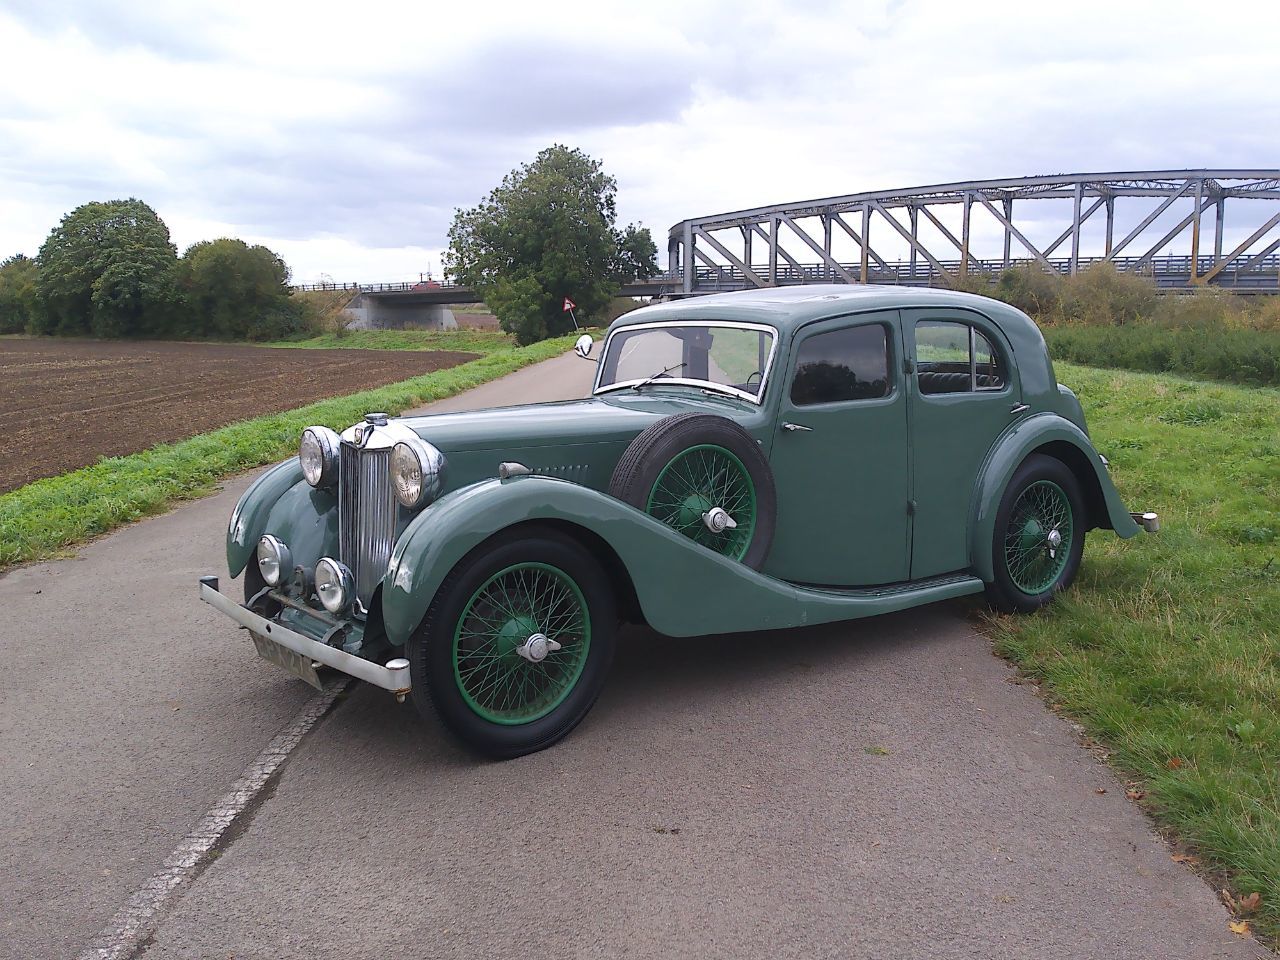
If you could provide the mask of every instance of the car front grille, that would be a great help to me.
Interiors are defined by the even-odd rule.
[[[396,512],[389,476],[390,449],[363,449],[343,440],[340,449],[339,493],[339,559],[352,571],[360,610],[367,610],[374,591],[385,574],[394,544]]]

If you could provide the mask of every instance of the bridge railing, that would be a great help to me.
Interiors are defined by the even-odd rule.
[[[960,260],[938,261],[946,276],[925,260],[905,261],[869,264],[868,281],[881,284],[945,286],[949,279],[960,276]],[[1112,258],[1111,262],[1118,271],[1149,277],[1162,287],[1183,287],[1188,285],[1191,275],[1191,256],[1172,256],[1155,258]],[[1280,290],[1280,254],[1272,254],[1250,265],[1248,270],[1230,267],[1220,272],[1212,281],[1213,287]],[[721,289],[727,291],[753,286],[741,269],[730,264],[718,266],[699,265],[693,272],[696,292],[705,293]],[[839,282],[843,279],[834,268],[825,263],[793,265],[778,263],[773,279],[777,285],[832,282]],[[1040,268],[1037,260],[1012,258],[1006,263],[1003,259],[969,260],[968,275],[994,279],[1007,269],[1018,267]],[[1068,275],[1071,262],[1069,258],[1051,258],[1049,262],[1057,274]],[[1202,276],[1212,268],[1215,262],[1212,256],[1197,257],[1196,276]],[[858,263],[840,263],[841,267],[857,280],[862,266]],[[750,269],[759,277],[769,277],[768,264],[753,264]],[[1080,271],[1106,258],[1082,258],[1077,261]],[[684,278],[681,270],[676,276],[664,275],[665,282],[677,282]]]
[[[293,285],[292,289],[299,292],[320,291],[349,291],[366,293],[413,292],[440,289],[467,289],[464,285],[449,282],[431,281],[406,281],[404,282],[376,283],[322,283]]]

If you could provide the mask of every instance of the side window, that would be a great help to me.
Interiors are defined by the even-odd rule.
[[[791,402],[797,406],[885,397],[891,392],[886,328],[880,324],[865,324],[810,336],[801,343],[798,353],[795,373],[791,388]]]
[[[967,323],[929,320],[917,323],[915,332],[917,374],[920,392],[924,394],[958,393],[1002,389],[1007,381],[1004,366],[999,353],[985,335]]]
[[[1006,377],[1003,364],[999,354],[984,333],[974,330],[975,385],[977,390],[1000,390],[1006,385]]]

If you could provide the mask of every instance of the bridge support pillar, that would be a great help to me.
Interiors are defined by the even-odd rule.
[[[1074,188],[1071,256],[1069,270],[1071,276],[1078,274],[1081,230],[1082,224],[1081,217],[1084,183],[1077,182]]]
[[[1005,197],[1003,200],[1003,208],[1006,221],[1003,244],[1003,269],[1007,271],[1010,266],[1012,231],[1011,227],[1013,211],[1013,201],[1012,197]]]
[[[448,306],[440,304],[401,302],[389,297],[380,297],[367,293],[363,293],[353,299],[343,312],[351,319],[347,325],[349,329],[413,329],[446,330],[457,329],[457,322]]]

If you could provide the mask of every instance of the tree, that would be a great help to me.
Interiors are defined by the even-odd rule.
[[[656,249],[648,229],[629,224],[623,231],[616,228],[616,180],[602,172],[602,164],[578,150],[556,144],[540,152],[534,161],[512,171],[476,208],[456,211],[449,233],[449,249],[445,256],[445,269],[453,279],[474,289],[521,345],[571,331],[573,322],[562,307],[566,297],[575,302],[580,319],[599,319],[623,283],[656,275]]]
[[[134,199],[84,204],[65,216],[42,246],[38,255],[37,287],[45,310],[40,332],[75,334],[89,333],[103,337],[148,335],[162,332],[172,312],[176,253],[166,226],[150,206]]]
[[[19,254],[0,262],[0,334],[9,333],[35,332],[37,328],[38,297],[36,291],[36,262],[30,258]]]
[[[177,287],[186,307],[184,320],[176,332],[201,337],[245,339],[276,339],[293,333],[302,326],[302,307],[292,297],[289,268],[277,254],[262,245],[251,246],[238,239],[222,239],[195,243],[186,251],[179,264]]]

